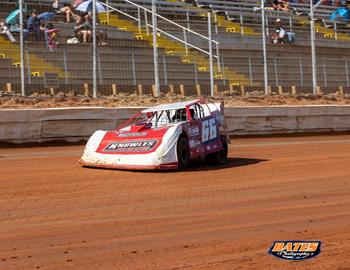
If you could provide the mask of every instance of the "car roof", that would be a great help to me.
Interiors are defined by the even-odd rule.
[[[171,103],[158,105],[144,110],[143,109],[142,113],[154,112],[168,110],[175,110],[184,108],[189,105],[193,105],[194,104],[202,101],[201,99],[197,99],[195,100],[194,100],[182,102]]]

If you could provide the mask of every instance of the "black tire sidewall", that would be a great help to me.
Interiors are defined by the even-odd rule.
[[[188,167],[190,160],[190,150],[187,139],[181,136],[180,136],[177,143],[177,150],[178,168],[181,169],[185,169]],[[184,151],[187,153],[185,158],[183,157]]]

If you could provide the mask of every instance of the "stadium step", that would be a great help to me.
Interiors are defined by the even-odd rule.
[[[339,41],[350,41],[350,36],[346,33],[337,32],[336,34],[332,26],[332,28],[326,28],[322,23],[316,22],[315,25],[315,32],[319,34],[321,36],[326,39],[336,39]],[[301,26],[306,26],[310,27],[310,23],[309,20],[303,19],[299,19],[298,22]]]
[[[189,64],[196,64],[199,72],[208,72],[210,69],[209,60],[197,51],[191,50],[190,49],[186,50],[186,48],[182,43],[171,40],[167,38],[162,35],[157,35],[157,47],[161,48],[165,50],[165,54],[170,55],[174,55],[180,57],[182,63]],[[118,15],[114,14],[109,14],[109,22],[106,22],[107,20],[106,14],[103,13],[99,14],[101,22],[107,23],[111,26],[117,27],[120,30],[132,32],[135,36],[135,40],[139,40],[148,41],[151,47],[153,44],[153,37],[151,33],[147,33],[144,28],[140,28],[131,22],[127,20],[121,19]],[[228,80],[230,84],[235,85],[249,85],[251,84],[250,80],[243,75],[235,72],[226,67],[222,69],[218,67],[218,65],[214,64],[214,77],[218,80]]]
[[[62,78],[66,76],[65,72],[61,69],[49,63],[35,54],[31,52],[27,55],[29,55],[30,63],[29,68],[30,66],[31,75],[34,77],[42,77],[46,73],[55,73]],[[18,43],[13,43],[5,39],[4,37],[0,36],[0,58],[10,58],[12,61],[12,66],[18,68],[20,67],[20,47]],[[25,66],[27,63],[27,58],[26,60],[27,54],[25,57]],[[69,74],[66,75],[69,76]]]
[[[260,34],[259,32],[255,31],[255,29],[251,27],[241,27],[240,23],[229,21],[225,16],[216,14],[214,9],[215,19],[218,26],[224,28],[226,32],[233,33],[238,33],[249,36],[259,36]],[[188,9],[196,12],[202,17],[207,17],[207,12],[209,11],[205,8],[200,7],[196,6],[191,6],[193,7],[187,7]],[[167,0],[167,2],[174,2],[183,2],[180,0]]]

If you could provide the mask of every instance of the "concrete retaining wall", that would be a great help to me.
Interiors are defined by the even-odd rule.
[[[40,142],[56,140],[63,140],[73,142],[88,138],[95,130],[102,129],[113,129],[124,120],[128,119],[141,109],[139,108],[96,108],[87,107],[83,108],[28,109],[18,110],[6,109],[0,110],[0,142],[22,143],[29,142]],[[350,131],[350,106],[292,106],[284,107],[275,106],[271,107],[247,107],[225,108],[225,115],[230,135],[267,135],[272,134],[313,133]]]

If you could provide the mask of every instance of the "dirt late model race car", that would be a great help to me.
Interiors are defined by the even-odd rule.
[[[185,169],[193,159],[204,158],[211,164],[224,164],[227,160],[229,138],[225,130],[224,120],[223,103],[212,103],[202,99],[190,101],[160,105],[143,110],[124,123],[115,130],[107,131],[97,131],[90,137],[80,161],[83,166],[134,170],[177,169]]]

